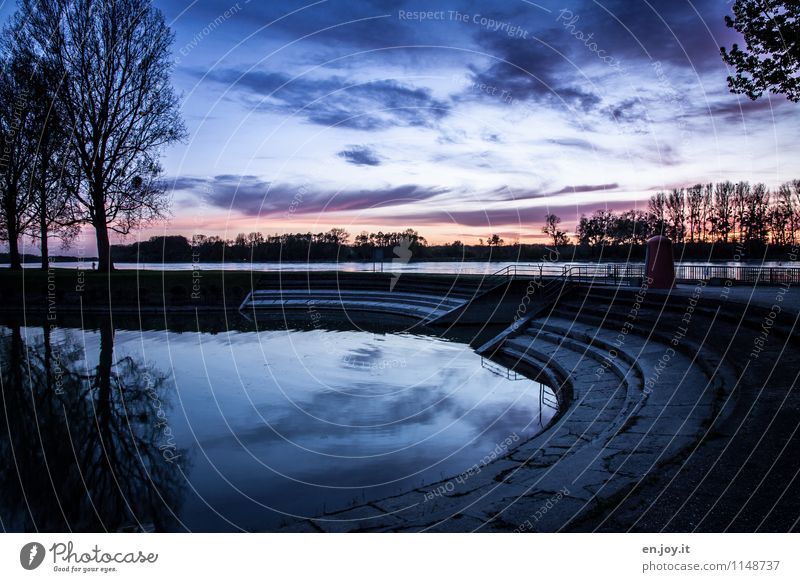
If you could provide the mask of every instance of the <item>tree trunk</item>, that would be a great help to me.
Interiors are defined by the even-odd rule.
[[[94,226],[96,233],[96,238],[98,257],[98,271],[103,272],[109,272],[114,270],[113,263],[111,259],[110,248],[110,244],[107,225],[103,219],[102,223],[95,222]]]
[[[114,270],[113,263],[111,256],[104,193],[100,167],[96,166],[94,170],[94,177],[91,195],[94,211],[92,223],[95,229],[98,258],[98,271],[103,272],[109,272]]]
[[[49,267],[48,230],[48,221],[47,190],[46,186],[49,167],[49,152],[45,152],[41,159],[39,193],[39,223],[41,242],[41,269],[46,271]]]
[[[16,228],[9,225],[8,229],[8,237],[10,270],[22,270],[22,265],[19,250],[18,233],[17,235]]]
[[[41,210],[40,216],[41,256],[41,266],[42,270],[48,270],[49,266],[48,232],[47,225],[46,214],[46,210]],[[44,204],[44,199],[41,203]]]
[[[13,190],[13,186],[9,186],[3,197],[3,208],[6,220],[6,227],[9,249],[9,261],[11,270],[22,270],[21,258],[19,252],[19,241],[17,207],[16,202],[17,192]]]

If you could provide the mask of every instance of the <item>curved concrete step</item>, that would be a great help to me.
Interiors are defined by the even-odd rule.
[[[370,311],[396,314],[414,317],[424,321],[434,319],[465,304],[464,300],[414,293],[409,293],[374,291],[326,290],[309,291],[298,289],[286,290],[256,290],[242,303],[241,310],[321,309],[332,310]]]
[[[671,332],[662,331],[646,310],[621,341],[619,328],[627,321],[625,311],[611,303],[607,308],[575,313],[574,305],[559,305],[547,319],[535,320],[504,339],[497,353],[533,368],[548,369],[572,394],[572,401],[550,428],[463,482],[446,480],[403,494],[323,516],[298,527],[327,530],[395,531],[508,530],[528,524],[532,530],[557,531],[629,490],[663,463],[690,453],[720,415],[720,400],[729,395],[737,378],[720,347],[691,335],[675,343]],[[707,322],[707,312],[697,312],[698,327]]]

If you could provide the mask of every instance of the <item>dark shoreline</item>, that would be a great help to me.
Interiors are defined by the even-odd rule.
[[[238,311],[242,302],[251,290],[261,282],[305,284],[312,285],[316,281],[329,281],[354,284],[365,278],[387,282],[387,288],[392,275],[388,273],[333,271],[291,271],[201,270],[146,270],[124,269],[105,274],[97,271],[55,267],[46,271],[31,269],[19,271],[3,270],[0,279],[0,311],[6,312],[23,310],[27,313],[74,312],[149,314]],[[428,273],[405,274],[404,279],[452,284],[456,282],[480,282],[484,276]]]

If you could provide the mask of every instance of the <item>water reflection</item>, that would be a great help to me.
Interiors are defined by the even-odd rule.
[[[0,326],[2,412],[8,426],[0,431],[0,453],[7,468],[0,477],[0,521],[9,531],[194,531],[273,530],[292,517],[315,515],[325,510],[410,489],[463,471],[512,434],[522,438],[538,433],[556,413],[541,402],[542,394],[553,394],[534,381],[476,355],[463,339],[453,341],[370,324],[359,328],[326,315],[323,326],[319,321],[230,321],[227,317],[151,322],[100,319],[85,328],[62,318],[59,328],[22,326],[19,322]]]
[[[49,325],[30,340],[19,324],[5,329],[0,342],[3,417],[6,421],[6,430],[0,431],[0,451],[6,467],[0,478],[3,527],[12,531],[67,531],[174,530],[179,526],[176,515],[180,508],[186,459],[182,451],[165,443],[156,403],[162,397],[165,375],[130,356],[114,358],[114,332],[109,319],[99,324],[100,350],[95,366],[86,360],[79,336],[73,333],[62,334],[55,346]]]

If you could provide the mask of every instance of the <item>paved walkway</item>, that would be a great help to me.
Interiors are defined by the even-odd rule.
[[[800,287],[761,286],[755,287],[741,285],[732,287],[718,287],[706,286],[703,291],[703,295],[709,299],[715,299],[744,305],[753,304],[765,307],[769,307],[776,303],[779,298],[783,310],[795,313],[800,312]],[[672,295],[689,296],[693,294],[696,287],[688,284],[681,284],[669,292],[657,290],[650,290],[655,294],[671,293]]]

